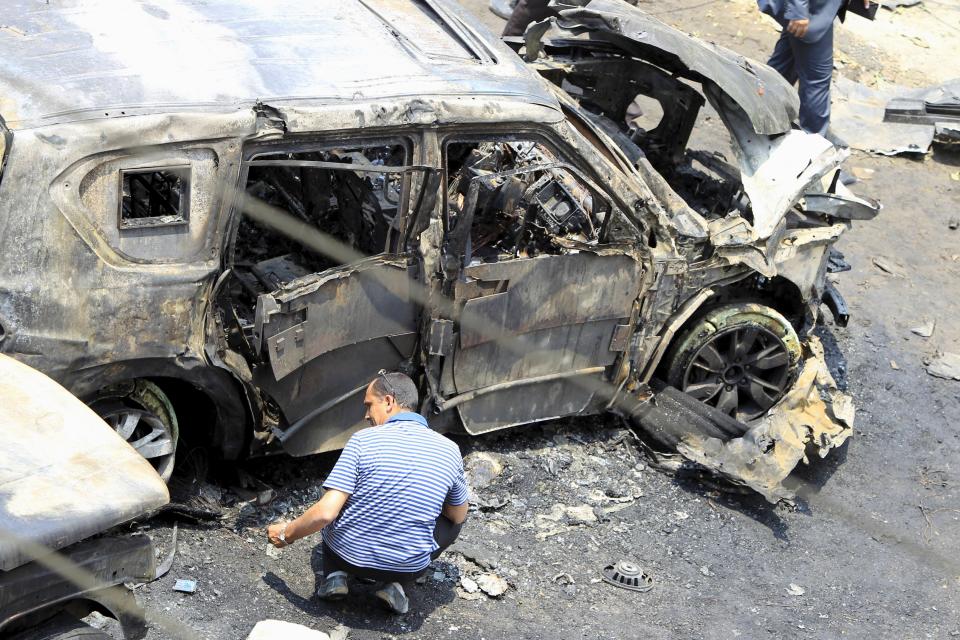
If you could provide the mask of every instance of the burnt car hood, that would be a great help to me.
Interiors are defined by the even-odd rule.
[[[562,11],[554,23],[542,23],[539,33],[528,31],[528,56],[530,52],[531,35],[546,41],[572,36],[610,43],[622,51],[652,63],[679,76],[700,83],[713,82],[745,112],[756,133],[767,135],[779,134],[790,130],[799,113],[799,99],[795,90],[773,69],[716,44],[704,42],[664,23],[633,6],[619,0],[595,0],[583,2],[583,6],[563,9],[571,4],[582,4],[568,0],[555,6]]]
[[[30,367],[4,355],[0,355],[0,553],[0,570],[6,571],[33,560],[27,548],[32,542],[56,550],[163,506],[170,500],[167,487],[150,464],[89,408],[57,383]]]

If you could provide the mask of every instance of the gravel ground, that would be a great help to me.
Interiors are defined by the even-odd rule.
[[[676,478],[653,470],[631,435],[616,418],[583,418],[459,441],[480,472],[494,458],[504,471],[476,493],[486,507],[472,514],[458,542],[411,593],[411,613],[398,617],[380,611],[368,585],[354,585],[351,599],[333,605],[312,598],[320,557],[308,540],[269,556],[261,528],[276,517],[296,515],[319,497],[320,483],[336,456],[300,460],[277,458],[249,463],[246,470],[279,490],[268,505],[233,504],[222,523],[179,525],[180,551],[169,575],[136,591],[152,618],[178,621],[211,640],[243,639],[258,619],[277,618],[328,631],[345,624],[351,638],[738,638],[938,638],[960,636],[960,565],[955,554],[960,542],[959,467],[960,383],[932,378],[923,363],[939,350],[960,352],[960,231],[947,229],[949,219],[958,215],[960,155],[937,154],[921,160],[853,155],[847,166],[875,171],[854,190],[883,200],[886,208],[874,222],[858,224],[839,244],[854,269],[838,277],[851,308],[851,326],[840,329],[828,320],[816,330],[827,347],[829,364],[858,405],[856,434],[846,447],[794,474],[803,499],[797,509],[774,508],[756,496],[725,493],[691,479]],[[758,58],[771,49],[776,34],[740,0],[687,8],[674,0],[644,6],[670,22]],[[844,34],[840,53],[865,77],[881,72],[905,84],[922,84],[938,77],[936,68],[917,78],[881,46]],[[640,564],[656,582],[647,594],[619,589],[600,581],[600,569],[623,558]],[[509,587],[499,598],[465,590],[483,575],[504,579]],[[159,519],[144,526],[164,551],[170,541],[172,520]],[[492,28],[500,23],[479,0],[464,3]],[[934,336],[923,339],[909,330],[925,318],[937,319]],[[175,578],[197,579],[197,594],[172,592]],[[877,256],[893,261],[904,273],[894,277],[873,266]],[[170,637],[155,624],[149,640]]]

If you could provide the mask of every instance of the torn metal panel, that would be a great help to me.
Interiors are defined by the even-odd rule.
[[[886,106],[893,97],[910,92],[905,88],[893,86],[883,90],[872,89],[841,76],[834,78],[831,120],[831,129],[853,148],[882,155],[895,155],[903,153],[927,153],[934,138],[934,126],[885,122],[884,113]]]
[[[911,91],[907,90],[891,99],[886,105],[884,115],[884,121],[913,124],[960,123],[960,78],[935,86]]]
[[[0,428],[4,445],[0,450],[0,529],[29,535],[32,542],[58,549],[163,506],[170,500],[167,488],[151,465],[89,408],[59,385],[41,373],[7,356],[0,355]],[[0,570],[7,571],[33,559],[28,551],[16,542],[1,540],[0,545]]]
[[[740,437],[725,441],[696,434],[684,436],[676,449],[687,458],[737,483],[754,489],[771,502],[791,501],[795,495],[781,483],[800,462],[809,463],[807,452],[812,451],[822,458],[832,449],[839,447],[852,435],[855,410],[851,397],[838,390],[825,362],[822,346],[816,337],[810,336],[805,343],[805,361],[800,376],[790,392],[762,418],[755,423]]]
[[[822,136],[793,129],[783,136],[772,137],[755,135],[741,110],[736,108],[712,87],[707,86],[707,95],[720,114],[735,140],[734,150],[737,155],[743,187],[750,199],[753,216],[754,238],[769,238],[793,204],[825,175],[840,165],[850,153],[836,147]]]
[[[531,45],[579,37],[587,33],[590,39],[608,42],[616,48],[683,77],[700,82],[709,79],[744,110],[757,133],[774,134],[789,131],[800,110],[796,92],[781,76],[768,66],[744,57],[720,46],[697,39],[667,25],[629,4],[612,0],[593,0],[579,3],[581,7],[562,10],[558,19],[535,41],[527,38],[528,58],[533,59]]]

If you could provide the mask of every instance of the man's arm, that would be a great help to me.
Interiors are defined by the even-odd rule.
[[[275,547],[282,547],[297,540],[308,536],[321,530],[336,519],[351,494],[334,489],[329,489],[322,498],[299,517],[288,523],[275,523],[269,526],[267,532],[269,540]],[[281,531],[284,531],[285,543],[279,539]]]
[[[442,515],[456,525],[462,524],[466,519],[469,507],[469,502],[465,502],[460,505],[454,505],[447,503],[444,504],[442,510]]]

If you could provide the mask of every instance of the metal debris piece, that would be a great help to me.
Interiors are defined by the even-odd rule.
[[[942,352],[932,358],[926,369],[929,374],[935,377],[951,380],[960,380],[960,354],[948,352]]]
[[[562,572],[557,574],[552,577],[551,581],[555,583],[559,583],[563,585],[570,585],[575,584],[575,580],[573,578],[569,573]]]
[[[332,640],[336,639],[343,640],[347,637],[344,632],[334,636],[341,627],[339,626],[329,635],[323,632],[298,624],[277,620],[264,620],[257,623],[245,640]]]
[[[879,4],[884,8],[892,11],[893,10],[900,7],[913,7],[921,4],[923,0],[879,0]]]
[[[802,587],[794,583],[790,583],[786,590],[788,594],[795,596],[801,596],[805,594],[805,589]]]
[[[172,590],[184,593],[196,593],[197,585],[196,581],[187,579],[177,579]]]
[[[505,593],[509,587],[507,581],[498,575],[491,573],[485,573],[480,575],[475,579],[478,586],[483,592],[492,597],[498,597]]]
[[[615,564],[607,566],[601,571],[601,575],[604,581],[615,586],[626,589],[641,592],[646,592],[651,590],[654,585],[654,581],[652,577],[643,571],[639,565],[625,560],[621,560]]]
[[[920,325],[917,326],[910,329],[912,333],[925,338],[928,338],[932,336],[936,327],[936,321],[933,319],[923,319]]]
[[[885,108],[893,97],[910,93],[906,88],[894,87],[881,91],[870,88],[838,75],[834,81],[834,93],[831,117],[831,128],[834,133],[849,143],[852,148],[882,155],[896,155],[906,153],[926,154],[934,138],[934,126],[884,122]]]

